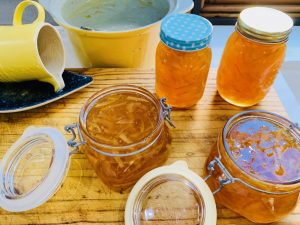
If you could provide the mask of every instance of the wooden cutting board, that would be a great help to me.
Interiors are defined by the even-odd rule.
[[[78,153],[73,156],[67,177],[61,189],[45,204],[35,209],[22,213],[8,213],[0,208],[0,225],[29,224],[86,224],[119,225],[123,224],[124,208],[128,194],[113,192],[103,185],[89,164],[84,154]],[[48,105],[29,111],[12,114],[0,114],[0,158],[2,158],[6,151],[18,138],[29,125],[42,126],[50,126],[55,127],[65,134],[66,138],[71,138],[64,130],[64,126],[78,121],[79,112],[85,100],[102,88],[117,84],[132,84],[141,86],[154,92],[154,71],[137,69],[90,69],[83,72],[94,77],[94,83],[80,91]],[[243,110],[225,102],[216,92],[216,69],[211,69],[205,92],[199,104],[189,110],[176,111],[172,112],[172,119],[177,125],[177,129],[171,129],[172,141],[172,149],[167,164],[182,159],[187,161],[191,169],[200,175],[203,175],[204,163],[214,142],[226,121],[235,114]],[[218,211],[218,225],[249,225],[253,224],[230,210],[219,206]],[[284,108],[276,92],[272,89],[266,98],[258,105],[250,108],[268,110],[286,116]],[[284,220],[272,225],[300,225],[300,201],[294,212]]]

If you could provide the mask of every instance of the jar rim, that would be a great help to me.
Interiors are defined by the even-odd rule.
[[[270,42],[265,41],[263,40],[252,38],[252,37],[248,35],[240,29],[237,23],[236,23],[234,28],[236,32],[248,41],[255,42],[253,43],[264,45],[278,45],[286,43],[289,39],[289,37],[286,37],[286,39],[279,40],[275,42],[270,41]]]
[[[142,147],[135,151],[128,153],[120,154],[122,153],[112,153],[104,151],[101,151],[91,146],[93,150],[105,155],[114,156],[127,156],[134,155],[138,153],[142,152],[147,149],[148,146],[155,142],[161,133],[159,130],[164,123],[163,112],[160,102],[157,97],[149,91],[144,88],[137,86],[133,85],[129,85],[116,85],[104,88],[93,95],[86,101],[81,109],[79,118],[80,130],[88,137],[89,141],[97,146],[104,148],[107,148],[115,150],[120,150],[130,148],[141,145]],[[127,145],[121,146],[117,146],[101,143],[93,138],[89,133],[86,128],[85,124],[85,120],[89,112],[89,108],[90,104],[94,103],[96,99],[100,99],[107,95],[115,93],[119,93],[120,92],[136,92],[145,96],[157,107],[158,115],[158,120],[155,127],[151,133],[141,140],[137,142]],[[151,138],[155,139],[149,143],[150,144],[145,145]]]
[[[300,177],[299,177],[292,181],[286,182],[272,182],[263,180],[255,177],[245,171],[238,165],[236,161],[230,153],[230,148],[226,140],[226,137],[229,129],[233,122],[234,121],[238,118],[247,115],[256,114],[260,114],[260,116],[263,116],[268,117],[266,116],[272,117],[271,119],[284,126],[290,129],[295,129],[294,131],[298,134],[300,139],[300,130],[297,126],[287,119],[275,113],[273,113],[263,110],[249,110],[247,111],[241,112],[235,115],[228,120],[225,125],[222,132],[222,139],[223,143],[222,143],[226,151],[227,156],[229,156],[230,160],[245,174],[252,179],[268,185],[281,185],[285,186],[289,185],[293,186],[296,185],[300,185]],[[289,124],[289,126],[286,125]]]

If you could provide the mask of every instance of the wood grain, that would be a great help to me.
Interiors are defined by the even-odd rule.
[[[253,5],[243,4],[207,4],[202,8],[202,12],[209,13],[223,13],[221,12],[228,13],[233,13],[240,12],[244,9],[251,7],[253,7]],[[300,6],[299,4],[295,5],[297,4],[293,5],[264,5],[267,7],[275,8],[281,11],[283,11],[287,13],[300,13]]]
[[[250,7],[257,6],[264,6],[274,8],[282,11],[286,13],[292,17],[299,17],[300,13],[300,0],[254,0],[256,1],[248,0],[201,0],[201,8],[200,15],[206,17],[227,17],[234,18],[238,17],[239,13],[243,10]]]
[[[91,167],[83,154],[79,153],[73,156],[68,176],[59,191],[45,204],[35,209],[21,213],[10,213],[0,209],[0,225],[33,224],[88,224],[119,225],[123,224],[124,208],[128,193],[116,193],[104,186]],[[66,138],[71,138],[63,129],[66,124],[77,122],[80,110],[85,100],[102,88],[117,84],[132,84],[141,86],[154,92],[154,70],[126,69],[89,69],[84,73],[93,76],[95,80],[93,84],[82,90],[56,102],[30,111],[13,114],[0,114],[0,159],[5,154],[6,150],[22,133],[25,128],[31,125],[56,127],[63,132]],[[231,116],[243,110],[227,103],[217,94],[215,82],[216,70],[211,69],[205,92],[199,104],[189,110],[173,111],[172,118],[177,125],[177,129],[171,129],[172,141],[170,156],[166,165],[182,158],[187,161],[191,169],[200,175],[203,175],[203,166],[211,147],[216,140],[218,134],[225,123]],[[218,211],[218,225],[249,225],[253,224],[230,210],[219,206]],[[271,90],[267,97],[258,105],[250,108],[269,110],[285,116],[287,115],[275,91]],[[300,202],[294,212],[287,218],[272,225],[300,225]]]

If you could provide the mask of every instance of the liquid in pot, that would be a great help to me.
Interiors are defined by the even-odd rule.
[[[169,11],[169,4],[167,0],[97,0],[81,1],[69,0],[65,2],[62,10],[65,20],[73,26],[95,30],[104,31],[120,31],[134,29],[154,23],[162,19]]]

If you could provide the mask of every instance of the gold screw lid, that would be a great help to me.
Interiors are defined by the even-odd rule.
[[[287,40],[290,33],[291,33],[293,25],[293,21],[291,17],[284,13],[278,10],[272,8],[262,7],[253,7],[243,10],[240,14],[236,26],[237,31],[243,35],[248,38],[256,41],[270,43],[274,43],[283,42]]]

